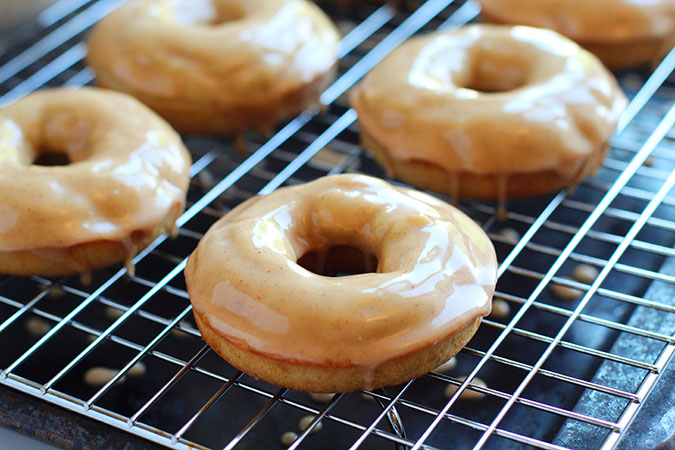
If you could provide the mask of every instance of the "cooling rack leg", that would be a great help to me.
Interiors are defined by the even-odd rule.
[[[396,406],[392,406],[387,412],[386,416],[392,430],[400,437],[404,439],[407,438],[405,429],[403,423],[397,410]],[[386,405],[380,397],[374,396],[374,398],[380,407],[384,410],[386,409]],[[394,443],[394,448],[397,450],[407,450],[408,447],[402,444],[398,443]],[[387,396],[385,389],[380,389],[375,392]]]

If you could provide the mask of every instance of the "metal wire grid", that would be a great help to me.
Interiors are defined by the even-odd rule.
[[[337,395],[324,407],[310,401],[304,395],[258,382],[215,358],[196,331],[181,274],[189,254],[210,224],[232,207],[256,193],[268,193],[281,185],[305,182],[322,175],[343,172],[383,173],[359,146],[354,114],[344,97],[349,88],[390,51],[412,34],[441,27],[456,26],[475,19],[480,9],[471,1],[429,0],[411,13],[384,7],[356,6],[348,10],[350,29],[342,41],[340,76],[321,96],[328,109],[303,113],[266,139],[248,139],[249,155],[236,154],[230,142],[189,136],[186,141],[195,158],[187,211],[179,218],[180,234],[174,242],[162,236],[135,258],[136,274],[130,277],[124,269],[99,271],[87,287],[73,277],[56,280],[5,277],[0,280],[0,347],[6,355],[0,355],[0,383],[164,445],[180,448],[253,447],[276,441],[278,436],[259,436],[268,422],[283,423],[285,414],[310,413],[317,417],[290,448],[332,446],[320,437],[331,428],[345,435],[350,447],[378,448],[385,442],[412,448],[444,448],[457,442],[446,440],[456,432],[468,437],[469,446],[476,448],[520,444],[549,449],[563,448],[555,443],[555,428],[543,433],[524,432],[510,417],[517,409],[526,409],[537,417],[553,416],[558,426],[565,420],[578,421],[602,431],[597,447],[614,448],[675,352],[674,334],[630,326],[614,316],[598,313],[594,305],[609,303],[630,313],[633,308],[649,307],[663,312],[663,320],[672,321],[675,307],[644,298],[645,286],[654,281],[674,284],[675,277],[658,272],[663,259],[674,256],[675,228],[675,148],[671,131],[675,121],[675,93],[670,78],[675,65],[673,52],[646,78],[632,72],[621,75],[622,86],[633,98],[621,119],[612,150],[597,178],[586,180],[574,194],[562,192],[550,198],[510,203],[507,223],[497,222],[494,204],[462,201],[461,208],[479,222],[495,242],[500,257],[498,298],[507,301],[515,312],[509,320],[487,319],[475,339],[459,354],[462,378],[434,372],[387,391],[367,392],[382,405],[362,417],[355,412],[355,394]],[[85,51],[80,35],[122,1],[76,1],[61,1],[40,16],[41,36],[4,54],[0,68],[0,101],[7,101],[44,86],[79,85],[91,82],[91,73],[81,64]],[[578,413],[572,403],[528,391],[536,383],[599,391],[623,406],[616,417]],[[555,362],[570,356],[575,360],[611,361],[640,372],[639,382],[630,388],[594,382],[592,373],[578,373]],[[658,344],[655,352],[640,359],[613,353],[606,342],[578,342],[574,327],[590,327],[602,333],[629,334]],[[120,362],[116,375],[100,388],[84,387],[80,375],[95,359],[114,352]],[[120,406],[119,397],[131,395],[120,382],[140,360],[164,374],[137,393],[130,405]],[[6,350],[13,330],[32,316],[49,321],[50,329],[21,348]],[[590,286],[565,277],[573,263],[586,263],[602,269]],[[549,287],[556,284],[582,290],[583,298],[573,303],[560,303],[548,296]],[[196,397],[175,424],[169,424],[161,412],[176,406],[175,392]],[[69,357],[45,368],[44,360],[59,342],[67,342]],[[234,434],[212,432],[224,411],[237,428]],[[470,407],[460,397],[467,389],[486,395],[477,408]],[[508,380],[494,379],[497,372],[507,370],[521,374]],[[444,387],[451,384],[458,389],[448,401],[441,397]],[[531,349],[529,357],[509,351],[515,345]],[[518,239],[502,232],[507,225],[523,235]],[[240,408],[252,402],[256,410],[247,416]],[[535,322],[556,323],[550,330],[531,325]],[[488,387],[473,383],[478,375],[488,380]],[[321,421],[325,430],[309,437]],[[436,400],[429,400],[428,391],[434,389]]]

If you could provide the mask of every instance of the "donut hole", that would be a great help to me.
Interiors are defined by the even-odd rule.
[[[195,25],[216,26],[242,19],[245,17],[245,10],[239,5],[233,4],[233,2],[220,0],[198,0],[196,1],[182,1],[175,4],[177,18],[180,23],[186,25]]]
[[[205,25],[216,26],[235,21],[243,19],[245,15],[243,10],[231,6],[229,7],[224,7],[216,8],[216,13],[209,21],[204,23]]]
[[[499,57],[491,56],[479,56],[474,59],[466,78],[463,83],[460,83],[460,87],[486,93],[495,93],[506,92],[514,90],[524,86],[528,83],[528,67],[521,61]]]
[[[72,163],[70,156],[65,152],[53,150],[45,150],[38,153],[32,164],[40,166],[64,166],[68,165]]]
[[[28,142],[30,156],[28,160],[34,165],[41,166],[64,166],[72,164],[88,159],[92,152],[92,135],[93,123],[91,119],[84,117],[85,112],[58,109],[44,114],[43,119],[43,127],[39,136]]]
[[[306,269],[318,275],[333,277],[337,277],[355,275],[369,273],[373,273],[377,271],[378,263],[377,257],[371,253],[362,250],[356,247],[344,245],[337,245],[328,248],[312,250],[306,253],[298,259],[297,264]]]
[[[67,166],[86,159],[90,156],[90,149],[77,139],[77,140],[68,139],[64,140],[58,139],[47,139],[39,145],[33,147],[32,154],[32,165],[43,166]]]

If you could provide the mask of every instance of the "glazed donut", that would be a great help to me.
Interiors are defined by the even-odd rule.
[[[205,341],[224,359],[252,376],[280,386],[312,392],[345,392],[400,383],[428,372],[457,353],[475,333],[482,317],[489,314],[496,281],[496,256],[490,240],[472,220],[453,207],[422,192],[392,186],[376,178],[357,175],[335,175],[295,187],[282,188],[265,197],[255,197],[237,207],[212,226],[188,260],[185,276],[195,318]],[[341,277],[322,276],[318,273],[371,272]]]
[[[459,197],[500,201],[542,194],[575,184],[601,164],[619,115],[627,102],[613,77],[594,56],[578,47],[575,43],[551,31],[526,27],[475,25],[452,31],[437,32],[410,40],[395,50],[367,75],[351,96],[352,106],[357,110],[362,142],[386,168],[388,173],[416,186]]]
[[[87,62],[95,70],[97,83],[101,86],[126,92],[136,97],[161,115],[181,132],[236,134],[251,130],[266,132],[278,121],[288,117],[318,102],[319,95],[333,78],[339,36],[334,26],[318,7],[305,0],[134,0],[110,14],[97,25],[89,38]]]
[[[93,88],[71,89],[62,88],[35,92],[0,110],[0,192],[3,198],[0,208],[0,274],[58,276],[80,273],[85,276],[95,269],[131,259],[134,254],[162,233],[175,227],[175,220],[182,210],[189,177],[190,158],[179,137],[165,122],[136,100],[123,94]],[[59,155],[60,165],[42,165],[48,155]]]
[[[596,55],[608,66],[615,69],[627,68],[648,62],[655,62],[673,47],[675,35],[675,0],[652,0],[648,1],[620,0],[479,0],[482,7],[482,15],[485,20],[502,24],[527,25],[552,29],[572,39]]]

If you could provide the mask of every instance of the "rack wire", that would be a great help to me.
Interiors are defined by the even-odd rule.
[[[672,130],[675,120],[674,51],[650,72],[624,72],[617,75],[632,103],[623,114],[607,160],[596,177],[585,181],[573,192],[509,203],[507,221],[498,222],[494,204],[463,200],[459,206],[489,233],[498,251],[500,279],[495,297],[511,307],[505,316],[486,318],[474,340],[457,356],[458,366],[449,373],[433,372],[401,386],[360,394],[338,394],[323,404],[304,394],[268,385],[231,368],[204,345],[194,323],[182,273],[188,255],[211,224],[246,198],[329,174],[348,172],[385,175],[358,143],[356,116],[346,98],[350,88],[396,46],[414,34],[465,24],[477,19],[480,9],[472,0],[428,0],[415,7],[356,5],[339,8],[330,2],[320,3],[343,30],[338,78],[322,95],[325,111],[307,111],[280,126],[272,136],[247,138],[248,154],[237,153],[231,141],[200,136],[184,136],[194,159],[187,211],[179,218],[180,234],[174,241],[163,235],[134,258],[135,275],[120,267],[98,271],[86,286],[75,276],[58,279],[0,277],[0,384],[162,445],[177,448],[274,448],[284,430],[297,430],[296,420],[307,413],[314,417],[290,448],[380,448],[387,443],[398,448],[569,448],[569,433],[587,448],[615,449],[675,353],[675,305],[648,294],[655,284],[675,286],[675,275],[660,269],[675,253],[675,147]],[[42,87],[92,84],[92,75],[84,65],[83,33],[123,1],[60,0],[41,15],[35,29],[0,56],[0,104]],[[84,373],[94,365],[113,368],[113,376],[100,387],[84,382]],[[568,276],[581,263],[598,268],[595,280],[585,284]],[[639,356],[617,350],[616,341],[630,338],[642,343]],[[580,291],[579,298],[566,302],[550,294],[555,285]],[[637,325],[631,320],[644,309],[658,314],[658,320]],[[617,377],[598,378],[597,373],[607,364],[615,364]],[[582,402],[589,393],[601,397],[600,407],[590,408]],[[131,377],[141,361],[146,369],[145,376]],[[444,397],[447,386],[455,386],[454,394]],[[482,399],[468,401],[467,391]]]

